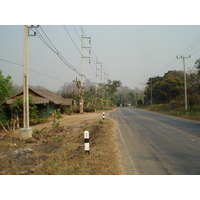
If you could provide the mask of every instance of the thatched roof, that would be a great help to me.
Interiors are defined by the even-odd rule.
[[[65,99],[58,95],[46,89],[29,89],[31,90],[42,97],[49,100],[49,101],[55,103],[53,104],[66,105],[72,105],[72,99]]]
[[[35,89],[29,88],[29,95],[32,99],[35,104],[42,104],[52,102],[55,104],[60,105],[72,105],[72,99],[65,99],[58,95],[46,89]],[[20,92],[20,93],[16,95],[5,101],[6,104],[12,104],[14,99],[18,97],[22,97],[23,99],[23,92]]]
[[[49,100],[38,96],[35,96],[31,94],[29,94],[29,95],[35,104],[38,104],[49,103]],[[20,97],[23,98],[23,92],[19,93],[20,94],[13,96],[15,97],[12,97],[4,102],[7,104],[12,104],[15,99]]]

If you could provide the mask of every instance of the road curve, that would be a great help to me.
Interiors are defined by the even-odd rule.
[[[132,107],[123,107],[117,109],[111,113],[111,117],[116,121],[118,132],[118,140],[117,138],[122,159],[122,163],[127,174],[140,175],[191,175],[200,175],[200,123],[168,116],[147,111],[136,109]]]

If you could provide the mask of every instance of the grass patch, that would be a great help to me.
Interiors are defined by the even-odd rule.
[[[57,142],[61,142],[64,138],[65,137],[57,137],[56,140]]]
[[[104,124],[104,121],[100,120],[99,123],[100,124]]]

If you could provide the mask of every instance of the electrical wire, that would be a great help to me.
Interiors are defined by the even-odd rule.
[[[66,27],[63,25],[64,28],[68,35],[72,41],[76,48],[79,52],[81,55],[82,56],[83,56],[81,52],[77,46],[73,39],[69,33]]]
[[[200,39],[198,40],[190,46],[184,50],[184,51],[177,55],[180,56],[181,54],[189,52],[191,50],[197,46],[200,45],[200,43],[196,45],[195,44],[197,43],[200,42]],[[195,45],[194,47],[191,46]],[[191,47],[192,47],[192,48]],[[190,49],[191,48],[191,49]],[[188,49],[189,49],[189,50]],[[188,50],[188,51],[187,51]]]
[[[80,50],[79,49],[71,36],[67,30],[67,28],[63,25],[64,28],[70,38],[78,51],[81,55],[90,65],[94,73],[95,73],[94,69],[89,61],[85,58],[84,57]]]
[[[39,35],[40,35],[39,39],[40,38],[42,42],[56,54],[64,63],[66,65],[71,69],[74,71],[80,76],[81,74],[77,69],[70,64],[58,50],[52,42],[44,31],[40,25],[40,28],[45,36],[49,42],[49,44],[43,36],[42,38],[40,33]],[[50,45],[51,43],[51,47]]]
[[[83,43],[83,48],[86,48],[89,53],[91,56],[90,57],[92,60],[95,66],[96,64],[91,54],[88,49],[84,44],[84,41]],[[82,40],[77,31],[74,25],[73,27],[80,41],[81,43],[82,41]],[[90,66],[96,76],[96,73],[93,66],[92,66],[91,62],[88,62],[89,61],[85,58],[86,61],[90,64]],[[79,49],[79,51],[82,57],[84,57],[80,51]],[[84,32],[85,38],[86,36]]]
[[[47,39],[51,44],[53,47],[53,48],[51,47],[50,49],[64,62],[68,67],[74,71],[80,76],[81,76],[81,73],[67,61],[63,55],[62,55],[51,41],[47,35],[44,31],[40,25],[40,27],[43,33]],[[83,74],[82,73],[82,77],[86,80],[90,82],[88,78]],[[46,43],[49,43],[44,39],[46,41],[45,44],[46,46]],[[55,48],[54,49],[54,50],[51,49]]]
[[[92,44],[91,45],[91,49],[95,57],[96,61],[95,63],[93,56],[91,54],[91,58],[94,64],[95,65],[96,65],[97,59],[97,57],[94,51]],[[80,28],[84,36],[86,37],[86,35],[82,26],[80,24]],[[96,74],[95,70],[94,73]],[[75,27],[74,28],[76,31]],[[78,35],[77,31],[76,32]],[[79,38],[80,38],[80,37],[79,36]],[[87,48],[87,50],[88,50],[88,49]],[[90,62],[90,64],[91,64],[91,63]]]
[[[198,49],[198,50],[191,54],[192,55],[193,55],[199,51],[200,51],[200,49]]]
[[[51,76],[45,74],[37,71],[29,67],[29,70],[44,76],[58,81],[61,82],[65,83],[65,81],[60,80]],[[25,65],[20,64],[10,61],[4,59],[0,59],[2,61],[17,65],[22,67]]]
[[[17,65],[22,66],[23,66],[23,65],[10,61],[3,59],[0,58],[0,60],[4,61],[5,62],[6,62]]]
[[[177,55],[179,56],[184,53],[184,54],[187,53],[193,49],[197,46],[200,45],[200,39],[198,39],[198,40],[188,47],[183,51]],[[172,64],[176,62],[178,60],[175,58],[173,58],[170,62],[157,72],[154,74],[157,74],[164,70],[165,69],[169,68]],[[200,51],[200,49],[191,54],[189,55],[193,55],[199,51]],[[178,64],[171,68],[172,69],[173,69],[181,63],[180,61]]]

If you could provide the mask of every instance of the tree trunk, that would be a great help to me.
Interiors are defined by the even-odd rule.
[[[83,108],[83,99],[84,98],[80,97],[80,114],[83,114],[84,113]]]

